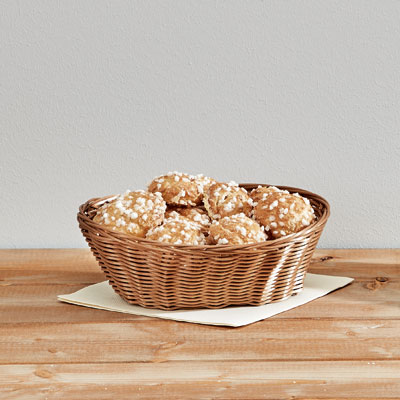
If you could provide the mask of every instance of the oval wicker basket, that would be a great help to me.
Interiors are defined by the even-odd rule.
[[[277,239],[255,244],[234,246],[224,245],[210,245],[196,246],[168,244],[135,237],[112,231],[91,220],[98,207],[116,196],[90,199],[79,208],[78,218],[80,229],[104,273],[115,291],[128,303],[150,308],[169,310],[197,308],[220,308],[237,305],[260,305],[283,300],[302,290],[305,274],[318,241],[329,216],[329,203],[319,195],[300,189],[283,186],[278,187],[293,193],[297,192],[301,195],[308,198],[316,214],[316,221],[300,232]],[[247,191],[256,188],[259,184],[241,184]]]

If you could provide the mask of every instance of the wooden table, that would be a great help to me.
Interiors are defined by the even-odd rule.
[[[312,262],[311,272],[356,277],[353,284],[310,303],[263,321],[239,328],[213,327],[103,311],[57,302],[56,296],[74,291],[105,279],[88,250],[1,250],[0,255],[0,399],[53,399],[212,398],[258,399],[331,398],[400,398],[400,250],[318,250]]]

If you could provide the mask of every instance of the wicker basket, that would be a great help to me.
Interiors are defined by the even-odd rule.
[[[80,206],[78,216],[79,226],[94,255],[116,293],[129,303],[149,308],[168,310],[199,308],[220,308],[236,305],[260,305],[283,300],[302,290],[306,270],[329,215],[329,204],[324,198],[307,191],[291,187],[279,186],[279,188],[295,193],[296,192],[309,199],[316,215],[315,222],[300,232],[277,239],[251,245],[205,245],[201,246],[173,245],[130,236],[126,234],[112,231],[92,221],[97,207],[116,196],[92,199]],[[241,184],[245,189],[250,190],[258,186],[257,184]]]

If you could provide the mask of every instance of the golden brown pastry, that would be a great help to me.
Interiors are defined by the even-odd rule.
[[[233,182],[227,183],[213,183],[204,194],[204,205],[209,215],[213,219],[219,219],[228,216],[243,213],[247,216],[251,216],[253,202],[244,188],[239,187],[237,183]]]
[[[194,245],[201,245],[205,244],[205,238],[198,224],[192,222],[186,218],[181,216],[176,218],[171,217],[164,221],[163,225],[150,229],[145,238],[152,240],[179,245],[179,244]]]
[[[315,217],[313,208],[312,208],[308,199],[300,196],[299,193],[291,194],[286,191],[276,191],[261,198],[257,203],[254,210],[254,218],[262,225],[272,238],[279,238],[286,235],[297,232],[311,224]]]
[[[172,207],[167,210],[165,214],[165,218],[169,218],[171,217],[176,218],[180,216],[184,217],[199,225],[202,231],[207,232],[211,222],[209,217],[207,213],[203,208],[197,207]]]
[[[203,195],[209,188],[212,184],[216,183],[216,182],[213,178],[207,177],[202,174],[199,174],[194,177],[195,181],[199,187],[200,192],[202,193],[201,200],[203,200]]]
[[[265,198],[270,194],[281,190],[274,186],[268,186],[270,187],[264,186],[259,186],[255,189],[254,189],[250,192],[250,196],[252,199],[254,203],[256,203],[263,198]]]
[[[214,220],[211,225],[208,240],[209,244],[221,244],[238,245],[262,242],[266,240],[266,236],[264,232],[264,228],[259,225],[259,224],[242,213],[222,218],[218,221]]]
[[[160,193],[150,193],[142,190],[138,190],[133,192],[128,191],[118,196],[110,202],[103,204],[99,209],[92,220],[115,231],[126,233],[139,237],[144,237],[149,229],[161,224],[163,221],[166,208],[166,204]]]
[[[157,177],[149,184],[148,190],[154,193],[159,191],[168,205],[188,205],[195,206],[201,203],[203,195],[203,190],[201,185],[196,182],[196,177],[191,175],[177,172],[169,172],[168,174]]]

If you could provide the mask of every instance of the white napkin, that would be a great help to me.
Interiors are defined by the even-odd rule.
[[[58,300],[65,302],[83,306],[105,310],[152,317],[203,324],[237,327],[245,325],[268,318],[272,316],[304,304],[323,296],[334,290],[347,285],[354,280],[353,278],[312,274],[307,273],[304,283],[304,289],[299,293],[286,300],[261,306],[252,306],[230,307],[222,309],[204,309],[188,310],[166,311],[154,309],[149,309],[138,306],[128,304],[118,295],[114,291],[107,281],[92,285],[84,288],[74,293],[58,296]]]

